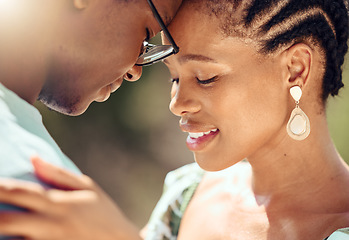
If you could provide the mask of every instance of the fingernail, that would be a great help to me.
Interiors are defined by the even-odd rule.
[[[41,158],[39,156],[35,155],[31,157],[31,160],[32,164],[43,165],[45,164],[43,160],[41,160]]]

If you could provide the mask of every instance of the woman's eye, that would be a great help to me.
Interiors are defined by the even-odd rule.
[[[173,83],[177,83],[178,85],[179,79],[180,78],[172,78],[171,81]]]
[[[217,76],[215,76],[211,78],[210,79],[202,80],[196,77],[197,82],[200,84],[208,84],[214,82],[217,78]]]

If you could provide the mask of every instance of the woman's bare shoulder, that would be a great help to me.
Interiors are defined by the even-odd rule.
[[[229,189],[233,188],[237,190],[240,189],[242,190],[247,188],[245,187],[250,186],[252,173],[251,172],[251,168],[250,164],[246,161],[242,161],[228,168],[221,171],[213,172],[206,172],[202,181],[200,184],[201,189],[211,190],[219,188],[221,190],[225,189],[225,188]]]
[[[233,180],[237,181],[250,178],[251,174],[251,166],[248,161],[244,160],[238,163],[237,163],[230,167],[220,171],[212,172],[208,172],[205,174],[207,178],[226,180]]]

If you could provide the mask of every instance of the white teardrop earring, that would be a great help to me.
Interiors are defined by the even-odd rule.
[[[296,106],[292,112],[289,120],[287,126],[287,132],[289,136],[293,139],[298,140],[303,140],[309,136],[310,132],[310,123],[309,119],[305,113],[303,112],[299,106],[299,101],[302,95],[302,91],[300,87],[299,86],[295,86],[290,89],[290,93],[294,100],[295,100]]]

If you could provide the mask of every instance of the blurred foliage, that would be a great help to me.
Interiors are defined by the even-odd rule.
[[[154,66],[144,68],[144,72],[141,80],[134,83],[124,82],[121,88],[105,103],[93,103],[84,115],[74,118],[61,115],[47,109],[39,103],[36,104],[43,115],[44,122],[49,131],[63,150],[80,168],[85,173],[97,181],[111,196],[131,219],[140,227],[145,224],[153,208],[161,194],[163,182],[166,172],[193,161],[192,155],[185,146],[186,135],[180,132],[178,128],[178,118],[172,115],[168,109],[170,85],[168,70],[161,63]],[[344,160],[349,161],[349,149],[348,145],[349,139],[349,88],[344,88],[339,96],[329,101],[327,114],[330,130],[335,143]],[[344,75],[344,82],[349,86],[349,70],[347,68]]]

